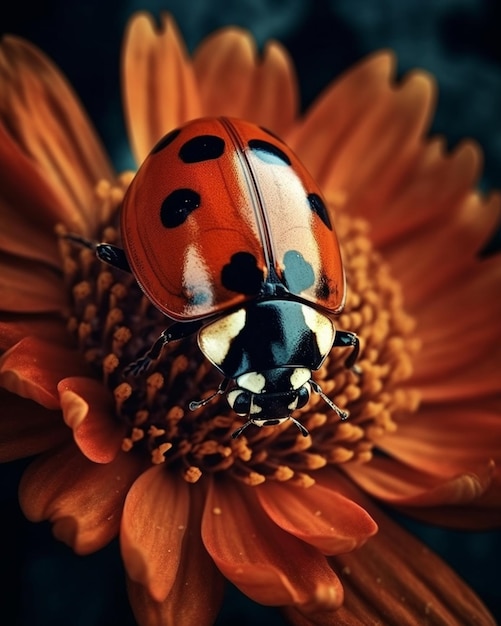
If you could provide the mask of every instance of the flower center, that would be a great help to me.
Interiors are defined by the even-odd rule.
[[[133,276],[100,262],[92,251],[60,238],[66,279],[72,294],[73,307],[67,325],[96,375],[114,394],[116,410],[114,418],[125,423],[128,432],[121,447],[129,453],[147,455],[153,464],[163,463],[180,468],[187,482],[195,482],[203,472],[230,471],[234,477],[248,484],[256,484],[271,479],[305,485],[314,483],[314,471],[328,464],[369,461],[379,439],[396,429],[394,414],[415,411],[418,403],[417,392],[402,385],[412,371],[412,356],[418,344],[412,336],[413,320],[404,312],[400,288],[367,236],[367,224],[340,211],[336,216],[336,228],[343,252],[348,288],[346,308],[336,321],[337,328],[357,332],[362,347],[359,363],[361,375],[345,368],[346,349],[334,348],[313,377],[328,397],[351,415],[344,423],[319,395],[313,394],[308,405],[292,414],[310,431],[304,438],[290,420],[273,427],[249,427],[240,438],[233,440],[230,435],[242,422],[221,396],[193,412],[188,409],[190,402],[214,393],[223,378],[199,351],[195,336],[169,344],[148,373],[139,377],[124,377],[122,370],[147,350],[169,322],[144,296]],[[100,235],[102,241],[119,244],[119,233],[113,224],[132,174],[119,177],[113,184],[102,181],[95,190],[107,223]]]

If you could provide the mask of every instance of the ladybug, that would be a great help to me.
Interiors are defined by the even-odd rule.
[[[107,243],[93,244],[98,258],[133,275],[150,301],[171,321],[148,352],[125,369],[124,374],[141,375],[160,356],[163,346],[197,332],[199,349],[225,379],[210,398],[189,403],[193,411],[223,393],[232,409],[247,420],[232,436],[237,438],[249,425],[272,426],[291,419],[306,437],[309,431],[290,414],[307,404],[312,390],[320,395],[343,420],[349,415],[334,404],[311,377],[334,346],[352,346],[345,365],[354,369],[360,345],[355,333],[335,329],[332,317],[341,312],[345,301],[345,278],[339,245],[320,190],[294,153],[272,132],[243,120],[222,117],[197,119],[168,133],[154,146],[137,173],[124,198],[121,214],[122,249]]]

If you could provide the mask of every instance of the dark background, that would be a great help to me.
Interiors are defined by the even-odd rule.
[[[142,0],[91,0],[79,4],[61,0],[6,2],[0,10],[0,32],[19,34],[41,47],[65,73],[83,101],[118,170],[134,166],[125,136],[120,100],[119,57],[123,31],[128,17],[137,10],[172,12],[191,51],[207,33],[223,25],[236,24],[250,29],[261,46],[270,37],[278,39],[289,49],[298,71],[304,108],[334,76],[368,53],[381,48],[393,48],[398,54],[400,73],[419,66],[435,74],[441,91],[433,131],[445,135],[451,147],[465,135],[480,141],[485,151],[485,171],[481,184],[484,191],[501,187],[501,2],[494,0],[292,0]],[[17,485],[26,461],[0,466],[0,517],[2,544],[0,556],[0,624],[7,626],[128,626],[135,624],[127,605],[117,542],[96,554],[81,558],[53,539],[48,524],[35,525],[25,521],[17,506]],[[450,532],[401,520],[441,555],[468,581],[499,620],[501,616],[500,578],[501,534]],[[232,588],[217,626],[276,625],[282,624],[278,611],[256,606]],[[491,248],[499,247],[499,238]]]

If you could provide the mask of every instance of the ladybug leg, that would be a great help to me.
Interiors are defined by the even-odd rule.
[[[134,361],[124,368],[123,373],[124,376],[132,375],[139,376],[148,371],[154,361],[159,358],[165,345],[173,341],[179,340],[188,336],[199,330],[204,322],[197,320],[192,322],[175,322],[168,328],[163,331],[148,351],[141,357]]]
[[[362,373],[360,368],[356,364],[359,355],[360,347],[358,336],[354,333],[348,331],[344,331],[336,331],[334,342],[332,347],[352,347],[353,349],[345,361],[345,366],[358,374]]]
[[[328,398],[322,390],[318,383],[312,379],[308,381],[314,391],[320,395],[320,396],[332,410],[336,412],[342,421],[344,421],[349,418],[349,413],[341,409]]]
[[[133,273],[125,255],[124,250],[111,244],[103,243],[98,243],[95,247],[96,256],[104,262],[116,268],[129,273]]]
[[[360,344],[357,334],[347,331],[336,331],[335,338],[332,347],[352,347],[352,350],[345,362],[345,366],[358,374],[362,373],[361,369],[356,365],[356,361],[359,355],[360,348]],[[330,400],[324,393],[319,385],[313,379],[309,379],[309,383],[314,391],[319,394],[324,401],[328,404],[328,406],[338,414],[342,421],[348,419],[349,413],[341,409]]]
[[[102,261],[116,268],[129,273],[133,273],[123,250],[115,245],[106,243],[99,243],[73,233],[64,234],[64,238],[80,245],[94,251],[97,257]]]

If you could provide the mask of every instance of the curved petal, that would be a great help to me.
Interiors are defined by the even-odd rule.
[[[493,475],[488,489],[466,508],[462,508],[459,516],[457,507],[445,505],[431,508],[399,507],[401,511],[417,519],[440,526],[457,529],[468,530],[474,529],[479,530],[499,529],[501,525],[501,471],[499,466]]]
[[[126,432],[126,426],[114,418],[114,402],[113,397],[107,388],[99,381],[85,377],[72,377],[64,379],[57,384],[64,421],[73,431],[75,442],[82,452],[89,460],[99,463],[108,463],[114,459],[119,451]]]
[[[411,72],[401,83],[393,84],[394,58],[390,53],[383,51],[370,56],[332,84],[311,108],[298,128],[290,137],[290,141],[328,197],[345,197],[353,209],[373,221],[375,215],[384,218],[388,198],[399,186],[416,156],[420,140],[429,124],[435,96],[435,85],[429,76],[422,72]]]
[[[432,228],[418,229],[408,232],[405,237],[395,239],[394,244],[383,249],[385,258],[391,266],[393,274],[400,280],[404,292],[406,307],[409,312],[426,313],[426,307],[422,307],[423,302],[432,302],[435,296],[447,291],[450,285],[459,284],[466,273],[479,264],[478,254],[495,231],[496,227],[501,223],[501,195],[493,193],[490,197],[484,198],[475,192],[469,194],[463,203],[445,219],[437,219]],[[468,313],[474,300],[470,298]],[[463,320],[469,316],[458,316]],[[414,262],[418,257],[420,262]]]
[[[327,166],[334,152],[360,120],[365,118],[373,103],[381,99],[389,90],[389,85],[394,75],[396,61],[394,55],[388,51],[380,51],[364,59],[334,82],[319,96],[308,110],[301,122],[295,126],[287,138],[288,143],[298,154],[308,168],[314,179],[320,182],[320,177],[323,170],[329,171],[333,168]],[[344,190],[344,185],[339,190]]]
[[[267,127],[279,135],[286,134],[298,114],[298,96],[296,78],[292,62],[286,51],[279,43],[274,41],[268,42],[260,59],[251,33],[235,27],[220,29],[205,40],[194,53],[194,68],[199,86],[204,115],[239,117]]]
[[[62,421],[60,412],[48,410],[35,403],[0,389],[0,404],[2,408],[2,416],[0,420],[0,462],[5,462],[38,454],[52,448],[56,447],[68,438],[68,430]]]
[[[180,565],[182,544],[188,523],[189,507],[189,486],[181,477],[170,472],[161,465],[150,468],[139,477],[130,490],[125,503],[120,535],[122,555],[127,572],[130,578],[148,589],[149,594],[157,602],[162,602],[172,589]]]
[[[417,144],[412,161],[401,171],[400,176],[393,186],[385,191],[384,196],[379,193],[378,183],[374,180],[372,188],[365,188],[365,197],[362,191],[349,200],[349,208],[371,220],[371,237],[377,247],[384,251],[387,247],[398,244],[418,229],[427,228],[431,229],[453,213],[463,204],[478,180],[482,161],[482,155],[476,143],[469,141],[462,141],[452,152],[448,153],[441,138],[435,138]],[[398,149],[394,155],[394,161],[401,161]]]
[[[426,467],[419,471],[392,459],[375,457],[370,463],[362,465],[345,464],[342,469],[351,479],[365,491],[375,497],[398,506],[425,507],[443,505],[469,505],[483,494],[489,487],[494,469],[493,463],[486,460],[479,467],[470,470],[464,469],[462,473],[446,478],[434,476],[426,471]]]
[[[220,479],[211,484],[202,521],[202,539],[209,553],[222,573],[244,593],[255,601],[267,605],[301,605],[303,610],[331,609],[339,607],[343,598],[342,589],[337,578],[329,567],[325,558],[318,551],[285,532],[273,523],[262,509],[252,488],[238,484],[230,479]]]
[[[0,359],[0,385],[9,391],[25,398],[31,399],[49,409],[60,409],[59,396],[57,392],[57,384],[69,374],[78,375],[90,374],[89,370],[77,352],[41,340],[35,337],[26,337],[11,348]]]
[[[378,520],[379,532],[360,549],[351,553],[331,558],[331,563],[340,574],[345,590],[345,602],[337,614],[336,624],[351,626],[381,622],[388,626],[400,626],[404,624],[481,624],[487,626],[495,626],[495,621],[470,588],[437,556],[399,526],[379,511],[365,499],[361,503]]]
[[[293,64],[286,50],[276,41],[271,40],[266,44],[256,72],[253,87],[253,93],[250,98],[244,116],[245,118],[270,129],[280,136],[284,136],[293,124],[299,112],[299,98],[297,81]]]
[[[329,561],[339,575],[345,590],[345,601],[339,611],[316,613],[314,623],[319,626],[359,626],[371,623],[382,623],[392,626],[423,623],[438,624],[482,624],[494,626],[492,617],[469,587],[438,557],[396,523],[387,518],[375,504],[349,480],[338,480],[337,476],[333,478],[344,495],[362,507],[378,522],[379,532],[358,549],[347,554],[330,557]],[[290,606],[285,611],[290,622],[299,626],[306,626],[309,622]],[[327,468],[318,473],[320,484],[328,485],[336,470]]]
[[[56,537],[70,546],[79,554],[88,554],[101,548],[118,534],[123,503],[130,486],[140,471],[139,461],[132,455],[122,453],[111,463],[103,465],[93,463],[81,454],[72,442],[59,450],[47,453],[36,460],[28,467],[21,481],[19,496],[21,506],[26,517],[33,521],[49,520],[54,524],[53,531]]]
[[[499,378],[497,370],[501,353],[501,328],[499,321],[501,314],[501,299],[498,294],[501,277],[501,261],[494,256],[479,262],[458,280],[430,299],[419,313],[419,324],[416,332],[422,339],[422,348],[414,360],[414,371],[410,384],[420,388],[423,401],[440,401],[479,396],[499,392]]]
[[[67,296],[60,275],[50,268],[39,264],[36,260],[29,260],[12,257],[0,252],[0,291],[1,297],[0,310],[7,312],[22,313],[63,313],[67,304]]]
[[[242,29],[234,27],[230,27],[215,33],[205,39],[194,54],[194,67],[200,92],[203,112],[210,116],[226,115],[236,117],[244,117],[243,112],[250,97],[256,66],[256,58],[257,52],[255,43],[250,33]]]
[[[209,556],[202,542],[200,532],[202,511],[205,498],[204,490],[197,484],[190,486],[190,506],[188,526],[183,539],[179,567],[171,590],[163,602],[157,602],[150,596],[146,587],[128,579],[128,593],[136,619],[141,626],[163,626],[167,624],[177,624],[199,626],[212,626],[215,620],[222,602],[224,587],[224,579]]]
[[[81,223],[81,218],[73,207],[67,211],[46,179],[42,168],[25,154],[0,122],[0,250],[5,253],[46,265],[56,270],[60,268],[61,260],[58,248],[56,244],[55,225],[62,222],[70,223],[74,221],[73,214],[76,213],[76,223]]]
[[[324,554],[333,555],[353,550],[364,543],[369,537],[377,532],[377,526],[362,508],[336,491],[334,484],[331,490],[316,484],[304,489],[291,487],[286,484],[269,481],[265,483],[255,488],[260,504],[273,521],[285,531],[314,546]]]
[[[452,403],[444,406],[436,405],[423,405],[414,419],[399,421],[397,430],[389,436],[378,441],[378,446],[391,456],[419,470],[423,468],[434,475],[446,477],[480,465],[492,458],[501,464],[501,397],[495,397],[477,402]]]
[[[128,131],[133,151],[137,162],[141,163],[154,145],[165,133],[189,120],[200,116],[199,98],[193,72],[182,39],[172,18],[168,15],[163,15],[161,27],[157,29],[152,18],[148,13],[138,13],[129,22],[124,41],[123,64],[123,87],[125,112]]]
[[[67,345],[69,338],[66,325],[59,315],[47,315],[41,314],[39,315],[16,315],[15,319],[11,319],[7,316],[7,321],[0,321],[0,352],[4,352],[24,338],[31,335],[41,338],[42,340],[57,344],[61,346]]]
[[[45,258],[49,257],[54,261],[58,254],[53,236],[55,224],[64,223],[69,229],[73,228],[80,231],[85,225],[76,207],[53,187],[42,166],[22,151],[22,149],[8,133],[0,120],[0,202],[2,209],[0,216],[0,225],[1,229],[0,242],[4,250],[33,258],[41,255]],[[35,249],[27,254],[26,245],[13,242],[9,235],[25,229],[27,240],[36,238]],[[47,250],[42,250],[47,245]],[[6,212],[2,212],[5,206]]]
[[[98,215],[95,209],[94,187],[101,178],[113,178],[112,170],[92,127],[69,85],[52,63],[35,47],[16,37],[8,36],[3,39],[0,48],[0,120],[23,153],[38,166],[39,172],[49,184],[72,227],[84,225],[84,232],[91,232],[98,224]],[[77,215],[74,206],[79,210]]]

